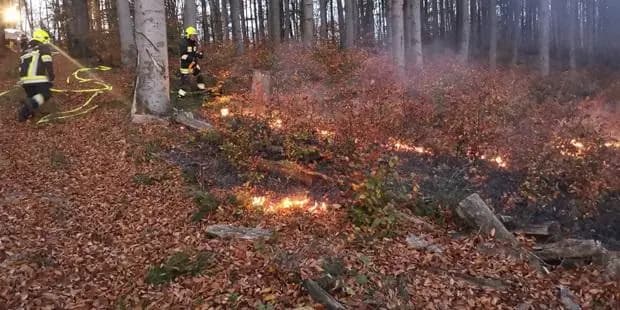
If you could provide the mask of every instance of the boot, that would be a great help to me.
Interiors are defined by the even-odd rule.
[[[22,105],[18,113],[18,121],[20,122],[24,122],[34,114],[34,109],[30,99],[26,99],[28,100],[22,101]]]

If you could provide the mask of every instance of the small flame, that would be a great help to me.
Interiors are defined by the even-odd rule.
[[[281,119],[278,118],[270,122],[270,127],[273,128],[271,129],[282,128],[283,123]]]
[[[620,148],[620,142],[606,142],[604,145],[609,148]]]
[[[425,147],[417,146],[410,146],[406,144],[397,141],[394,145],[395,150],[410,151],[422,154],[431,154],[430,150],[423,148]]]
[[[221,117],[225,117],[229,116],[230,112],[228,108],[222,108],[220,111]]]
[[[584,148],[585,147],[583,143],[578,141],[574,139],[573,139],[569,142],[578,149],[580,149],[580,150]]]
[[[262,196],[257,196],[252,198],[252,207],[264,207],[265,211],[274,213],[286,210],[293,209],[305,209],[311,213],[317,213],[325,211],[327,208],[327,204],[324,202],[315,202],[311,204],[311,200],[306,197],[286,197],[276,202],[270,202],[266,197]]]
[[[326,130],[320,130],[319,128],[318,132],[321,136],[326,138],[330,138],[335,136],[335,132],[330,131]]]
[[[261,207],[265,205],[266,201],[266,197],[262,196],[257,196],[259,197],[253,197],[252,200],[252,206],[255,207]]]
[[[503,168],[507,167],[507,163],[500,157],[502,156],[496,156],[493,160],[499,167]]]

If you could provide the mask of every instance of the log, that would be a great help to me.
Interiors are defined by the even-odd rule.
[[[312,298],[317,302],[323,305],[330,310],[336,310],[347,309],[343,305],[319,286],[315,281],[307,279],[303,281],[303,285],[309,293]]]
[[[515,229],[515,233],[520,234],[539,237],[552,237],[560,235],[560,224],[556,221],[543,222],[545,223],[527,225],[516,230]]]
[[[534,247],[534,254],[544,261],[554,261],[568,259],[589,259],[601,257],[605,251],[604,248],[599,241],[592,240],[570,239],[566,239],[561,241],[553,243],[540,245]]]
[[[305,168],[295,163],[288,161],[274,161],[259,159],[256,164],[257,169],[264,172],[277,174],[297,181],[303,183],[308,186],[312,185],[314,182],[322,180],[330,183],[333,179],[323,174]]]
[[[487,234],[493,234],[497,239],[508,242],[512,245],[516,245],[518,243],[514,235],[510,232],[504,226],[480,197],[478,194],[472,194],[460,202],[456,209],[457,215],[473,226],[478,228],[483,232]]]
[[[210,225],[206,228],[206,232],[211,235],[216,236],[222,238],[234,238],[250,240],[258,239],[263,238],[270,238],[273,234],[270,230],[257,228],[252,228],[244,227],[222,224],[213,224],[215,225]]]
[[[603,263],[606,273],[606,277],[612,280],[620,281],[620,251],[611,251],[604,254]]]
[[[201,131],[208,130],[214,127],[206,121],[195,118],[192,112],[181,111],[174,113],[173,117],[174,121],[175,121],[188,127]]]

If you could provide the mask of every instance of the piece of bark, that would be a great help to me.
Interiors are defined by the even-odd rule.
[[[560,234],[560,224],[556,221],[551,221],[538,224],[533,224],[525,226],[515,230],[515,233],[527,235],[531,236],[544,237],[549,237],[556,236]]]
[[[346,309],[345,307],[316,283],[315,281],[307,279],[303,281],[303,285],[309,293],[312,298],[317,302],[323,305],[330,310],[337,310]]]
[[[605,250],[599,241],[592,240],[570,239],[566,239],[561,241],[553,243],[540,245],[534,247],[534,254],[544,261],[553,261],[567,259],[589,259],[601,257]]]
[[[208,130],[214,127],[206,121],[195,118],[192,112],[188,112],[182,111],[173,115],[173,119],[177,122],[186,126],[192,128],[196,130]]]
[[[264,172],[277,174],[300,182],[309,186],[320,180],[328,182],[332,181],[332,178],[323,174],[307,169],[295,163],[288,161],[274,161],[259,159],[257,162],[257,169]]]
[[[396,216],[401,219],[412,223],[427,230],[434,231],[438,228],[437,227],[415,216],[411,216],[403,212],[394,209],[393,211]]]
[[[581,308],[574,300],[575,298],[568,288],[567,288],[563,286],[559,286],[559,291],[560,301],[565,308],[565,309],[570,310],[581,310]]]
[[[456,209],[457,215],[473,226],[478,227],[484,234],[493,234],[498,239],[509,243],[515,245],[518,243],[514,235],[510,232],[504,226],[480,197],[478,194],[472,194],[460,202]]]

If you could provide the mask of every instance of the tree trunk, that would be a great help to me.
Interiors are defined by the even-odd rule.
[[[514,17],[513,23],[513,27],[512,32],[513,36],[512,55],[512,65],[517,65],[519,58],[519,50],[521,45],[522,35],[521,21],[523,6],[523,0],[513,0],[513,6],[514,12],[513,19]]]
[[[489,40],[490,45],[489,48],[489,63],[491,71],[495,71],[497,66],[497,31],[498,33],[497,24],[497,0],[489,0],[489,24],[490,22],[489,29],[490,27]]]
[[[222,42],[224,36],[223,32],[223,28],[221,16],[221,12],[219,6],[219,0],[209,0],[210,5],[212,22],[213,27],[213,33],[214,41],[218,42]]]
[[[471,30],[470,7],[470,0],[457,0],[461,2],[461,6],[463,9],[461,15],[461,24],[459,25],[460,31],[460,36],[461,40],[459,46],[459,57],[462,62],[467,62],[469,56],[470,34]]]
[[[196,1],[194,0],[185,0],[184,3],[184,12],[183,17],[184,29],[190,26],[196,27],[197,21],[197,12]]]
[[[346,47],[346,29],[344,11],[343,4],[343,0],[334,0],[337,1],[338,21],[339,38],[341,47]]]
[[[77,58],[87,57],[89,54],[88,34],[89,30],[89,19],[87,1],[71,1],[71,15],[69,31],[69,50],[71,55]]]
[[[223,37],[225,41],[228,41],[230,38],[229,16],[228,9],[228,0],[221,0],[221,14],[223,29]]]
[[[327,8],[328,0],[319,0],[320,8],[320,30],[319,28],[320,37],[323,41],[328,39],[328,35]]]
[[[243,40],[241,32],[240,13],[240,0],[231,0],[230,7],[231,8],[230,12],[232,23],[232,35],[233,41],[235,45],[235,51],[236,55],[241,55],[244,51],[244,47]]]
[[[239,2],[240,13],[241,33],[243,39],[242,41],[244,46],[249,44],[249,39],[250,37],[248,29],[248,19],[246,16],[246,11],[244,3],[244,0],[233,0]],[[250,9],[251,9],[251,4],[249,5]],[[251,23],[250,21],[250,25],[251,27]]]
[[[153,0],[135,0],[135,9],[136,39],[138,47],[138,69],[137,67],[138,81],[136,87],[136,96],[135,100],[136,108],[147,114],[164,115],[170,111],[168,56],[166,22],[165,7],[163,1]]]
[[[281,21],[280,14],[281,10],[280,5],[280,0],[270,0],[271,5],[269,13],[270,13],[271,29],[271,39],[274,46],[278,46],[281,42]]]
[[[550,42],[551,20],[551,0],[540,0],[541,8],[541,33],[539,45],[540,65],[540,69],[543,76],[548,76],[550,72]]]
[[[586,1],[585,5],[587,10],[586,12],[587,28],[586,26],[587,31],[586,34],[587,50],[588,64],[592,65],[594,62],[595,52],[594,48],[595,44],[595,12],[596,14],[594,0]]]
[[[346,31],[345,38],[345,45],[344,43],[345,48],[352,48],[355,43],[355,22],[356,24],[354,7],[353,5],[356,0],[344,0],[345,2],[345,31]]]
[[[258,2],[258,10],[259,30],[259,38],[261,39],[265,38],[265,22],[263,6],[262,0],[257,0]]]
[[[134,29],[128,0],[117,0],[117,7],[119,26],[121,53],[121,61],[124,68],[133,68],[136,64],[136,46],[134,34]]]
[[[208,25],[209,24],[208,17],[207,1],[205,0],[201,0],[201,10],[202,16],[201,16],[203,32],[203,40],[206,44],[210,41],[210,37]]]
[[[392,0],[392,10],[393,30],[392,49],[395,61],[398,68],[399,74],[404,74],[405,64],[405,58],[404,35],[404,24],[403,11],[404,5],[403,0]]]
[[[569,64],[571,71],[576,71],[577,67],[576,50],[577,23],[578,23],[577,17],[578,9],[577,4],[577,0],[567,0],[569,1],[567,6],[569,11],[568,13],[569,19],[568,21],[569,25],[568,37],[569,45]]]
[[[412,49],[414,60],[415,65],[420,69],[423,65],[422,39],[421,16],[421,11],[420,0],[410,0],[412,4],[411,28],[412,34]]]
[[[303,11],[304,18],[303,33],[303,41],[304,45],[308,47],[312,46],[313,40],[313,29],[314,25],[313,14],[313,0],[303,0],[303,6],[304,4]]]

